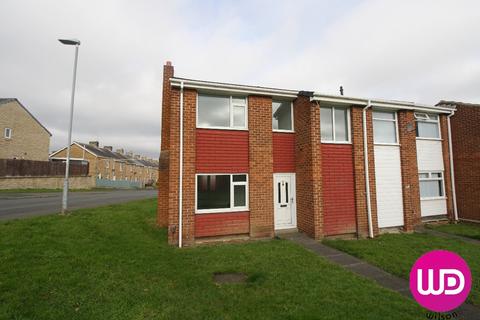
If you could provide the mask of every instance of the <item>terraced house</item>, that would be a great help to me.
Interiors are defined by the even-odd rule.
[[[455,219],[449,139],[449,118],[455,107],[423,105],[408,102],[329,95],[313,91],[290,90],[204,81],[175,77],[173,66],[168,61],[164,68],[161,146],[159,181],[158,225],[168,226],[169,243],[181,246],[209,240],[245,238],[272,238],[278,230],[297,229],[316,239],[329,236],[350,235],[361,237],[373,237],[381,232],[392,228],[410,231],[424,220],[435,219]]]
[[[144,185],[151,185],[155,184],[158,178],[158,162],[139,155],[135,155],[131,152],[124,153],[124,149],[118,149],[114,151],[112,146],[106,146],[100,147],[98,141],[91,141],[88,143],[76,142],[72,143],[70,153],[71,161],[87,161],[89,164],[89,175],[94,176],[100,179],[115,181],[127,181],[138,182]],[[55,161],[65,161],[66,157],[66,147],[54,152],[50,155],[50,160]]]

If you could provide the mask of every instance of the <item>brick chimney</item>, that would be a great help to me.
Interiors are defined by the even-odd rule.
[[[89,141],[89,145],[93,146],[98,148],[99,146],[99,141]]]
[[[161,150],[170,150],[170,109],[171,93],[170,78],[174,77],[174,68],[171,61],[166,61],[163,70],[163,90],[162,105],[162,109],[161,126]]]
[[[133,157],[138,160],[141,159],[141,156],[137,154]]]
[[[124,149],[122,148],[118,149],[116,149],[116,152],[123,155],[124,153]]]
[[[107,150],[112,151],[113,149],[113,147],[111,146],[104,146],[103,148]]]
[[[127,156],[132,158],[133,156],[133,152],[129,151],[126,153]]]

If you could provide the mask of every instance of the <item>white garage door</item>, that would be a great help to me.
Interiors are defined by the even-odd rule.
[[[402,226],[404,225],[403,208],[402,185],[401,171],[400,152],[399,146],[393,146],[377,145],[374,147],[377,205],[378,224],[379,228]]]

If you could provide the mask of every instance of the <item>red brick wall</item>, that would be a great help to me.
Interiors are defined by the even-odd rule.
[[[416,144],[416,124],[413,111],[408,111],[402,110],[398,112],[398,125],[400,149],[402,180],[403,203],[404,215],[404,231],[413,231],[415,225],[419,224],[421,221],[421,214],[418,170]]]
[[[355,189],[354,186],[354,174],[352,149],[352,145],[344,144],[322,144],[322,173],[323,197],[324,233],[326,236],[352,233],[356,233]]]
[[[295,172],[295,135],[292,133],[287,133],[273,132],[273,172],[278,173],[288,173]]]
[[[351,107],[351,120],[352,138],[354,165],[356,213],[357,223],[357,235],[362,238],[368,236],[368,224],[367,201],[366,191],[365,170],[364,144],[363,125],[363,107]],[[376,204],[375,168],[373,137],[372,110],[368,108],[367,113],[367,132],[369,177],[371,200],[372,223],[373,227],[374,235],[378,234],[378,224]]]
[[[300,96],[294,102],[294,113],[296,168],[296,183],[297,227],[301,231],[316,239],[323,237],[322,194],[322,183],[321,179],[322,169],[320,134],[320,111],[318,106],[310,102],[309,97]]]
[[[195,217],[195,237],[206,237],[228,235],[249,234],[249,212],[232,212],[230,213],[197,214]]]
[[[454,219],[453,204],[453,197],[451,180],[450,159],[450,155],[449,150],[447,116],[442,114],[440,117],[440,125],[442,141],[443,160],[445,169],[444,174],[445,192],[447,199],[447,215],[450,220]]]
[[[248,150],[249,146],[248,137],[248,131],[228,130],[196,129],[196,168],[197,172],[210,173],[248,173],[249,162],[248,161]]]
[[[457,110],[455,114],[451,119],[452,139],[454,163],[454,168],[456,188],[457,206],[459,217],[465,219],[480,221],[480,122],[480,108],[473,106],[457,105]],[[442,132],[442,138],[444,133]]]
[[[194,240],[195,192],[195,176],[196,168],[195,164],[196,114],[196,90],[184,89],[184,132],[183,137],[184,141],[183,164],[183,241],[184,245],[190,245]],[[172,88],[171,93],[170,126],[170,165],[169,188],[169,213],[168,217],[169,233],[169,243],[174,244],[178,244],[178,225],[179,219],[178,215],[179,195],[179,171],[180,139],[179,134],[180,90],[177,88]]]
[[[248,100],[249,154],[249,195],[250,217],[250,236],[256,238],[269,237],[273,237],[274,233],[273,202],[273,167],[272,116],[272,99],[269,97],[249,96]]]
[[[169,144],[170,126],[169,124],[170,120],[170,85],[169,80],[174,74],[174,68],[170,65],[165,65],[163,72],[162,110],[161,149],[161,153],[159,161],[158,186],[158,196],[157,219],[157,224],[161,227],[166,227],[168,224],[168,204],[169,182],[169,152],[170,148]]]

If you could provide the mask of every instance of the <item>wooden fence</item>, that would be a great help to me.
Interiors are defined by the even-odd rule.
[[[40,177],[47,176],[51,177],[58,176],[63,176],[65,173],[66,164],[62,162],[40,161],[27,160],[9,159],[0,159],[0,177]],[[69,171],[70,176],[87,176],[89,169],[88,163],[70,162]]]

